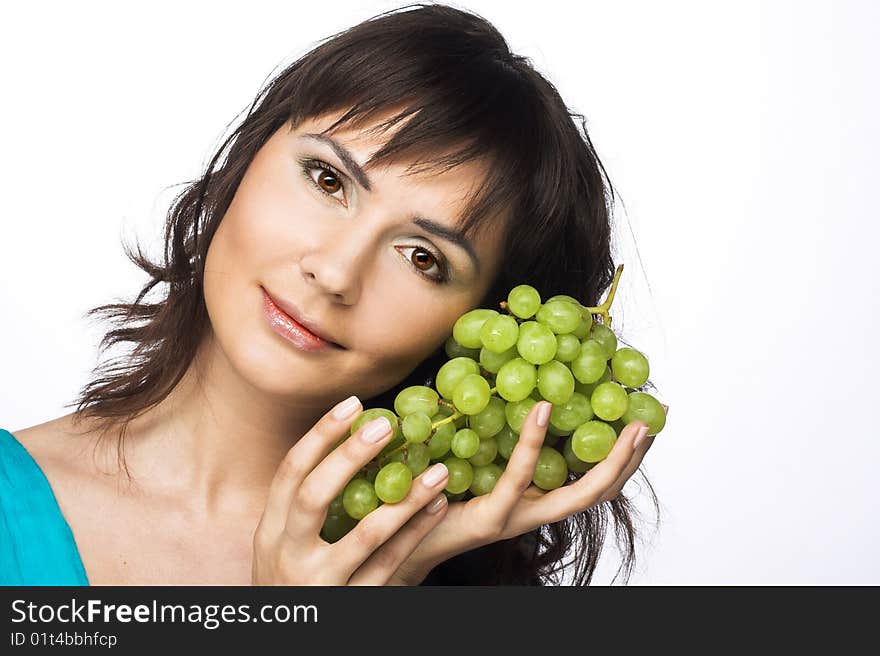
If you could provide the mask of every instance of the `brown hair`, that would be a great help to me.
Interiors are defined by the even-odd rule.
[[[118,454],[122,463],[127,423],[164,399],[184,376],[210,326],[202,291],[204,263],[210,242],[255,154],[279,127],[348,109],[333,126],[365,127],[390,108],[403,108],[380,128],[408,120],[369,162],[413,161],[412,171],[446,169],[481,157],[491,163],[489,178],[467,208],[460,225],[472,235],[501,209],[507,218],[505,260],[496,279],[479,306],[496,308],[513,286],[528,281],[543,295],[567,294],[594,306],[612,279],[611,224],[614,191],[588,136],[584,116],[569,111],[557,91],[525,58],[512,53],[502,35],[483,17],[447,6],[415,4],[385,12],[324,40],[276,76],[259,92],[242,123],[223,142],[199,179],[190,182],[171,204],[166,220],[164,261],[158,264],[124,244],[126,255],[150,277],[133,302],[106,304],[89,310],[116,324],[101,340],[100,351],[121,343],[134,345],[130,353],[98,365],[76,402],[76,416],[97,418],[102,437],[112,428],[118,428]],[[564,557],[573,553],[573,582],[589,584],[611,520],[623,560],[618,573],[628,580],[634,561],[634,507],[624,495],[518,538],[495,543],[451,559],[434,570],[426,581],[443,583],[524,584],[558,581]],[[433,375],[446,358],[442,345],[394,388],[364,402],[364,407],[392,407],[397,391],[412,384],[433,384]],[[166,285],[162,298],[149,302],[146,295],[160,283]],[[421,161],[423,153],[438,155]],[[656,509],[656,497],[647,484]]]

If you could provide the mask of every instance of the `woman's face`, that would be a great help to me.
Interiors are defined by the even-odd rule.
[[[216,344],[233,369],[252,386],[271,394],[319,404],[334,402],[351,393],[367,398],[394,386],[445,341],[459,315],[477,305],[490,286],[499,267],[502,222],[497,220],[470,242],[473,258],[465,246],[437,235],[412,220],[429,220],[452,232],[468,197],[482,182],[486,172],[475,163],[464,164],[442,174],[402,175],[406,165],[369,169],[366,180],[326,142],[309,136],[327,128],[339,115],[304,122],[295,130],[285,123],[255,155],[208,249],[203,290]],[[264,314],[264,288],[271,297],[294,304],[302,316],[318,323],[325,336],[344,347],[317,351],[302,350],[275,332]],[[363,132],[337,131],[332,138],[358,163],[364,163],[392,134],[372,136]]]

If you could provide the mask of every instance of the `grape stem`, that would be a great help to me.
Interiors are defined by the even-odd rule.
[[[432,424],[431,427],[432,432],[434,431],[440,426],[449,422],[457,419],[463,415],[455,406],[454,404],[443,399],[439,399],[438,404],[451,408],[454,410],[453,414]],[[489,391],[490,398],[497,390],[497,387],[492,387]]]
[[[624,266],[622,262],[616,269],[608,296],[600,306],[596,307],[588,307],[584,309],[592,314],[597,314],[601,316],[604,324],[610,326],[612,319],[609,313],[610,307],[613,301]]]
[[[409,443],[405,441],[404,443],[392,450],[387,453],[376,461],[371,461],[376,463],[376,466],[380,469],[386,464],[391,456],[401,451],[406,452],[406,448]]]
[[[436,430],[440,426],[455,420],[463,414],[456,409],[453,414],[446,417],[445,418],[434,423],[432,423],[431,427],[432,431]]]

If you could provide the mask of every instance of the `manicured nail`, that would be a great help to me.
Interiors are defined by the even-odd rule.
[[[646,424],[640,428],[634,441],[633,445],[634,451],[644,439],[647,435],[649,428]]]
[[[448,468],[442,463],[436,463],[425,472],[422,479],[424,484],[429,487],[432,487],[436,485],[448,475]]]
[[[426,512],[429,514],[436,514],[447,504],[447,500],[445,494],[441,494],[431,502],[426,508]]]
[[[552,403],[544,401],[538,411],[537,424],[542,427],[546,426],[548,424],[550,415],[552,410]]]
[[[360,402],[357,396],[353,395],[344,401],[339,403],[332,413],[334,418],[338,420],[346,419],[353,415],[360,406]]]
[[[362,438],[369,443],[376,443],[380,441],[391,432],[391,425],[389,421],[386,417],[380,417],[370,421],[363,427]]]

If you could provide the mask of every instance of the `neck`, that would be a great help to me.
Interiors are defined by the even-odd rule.
[[[270,483],[280,462],[290,448],[310,429],[335,401],[318,404],[313,400],[301,402],[269,395],[251,385],[236,372],[211,336],[204,340],[183,378],[163,401],[133,421],[125,442],[126,459],[139,488],[181,500],[196,511],[211,514],[221,512],[257,512],[264,507]]]

